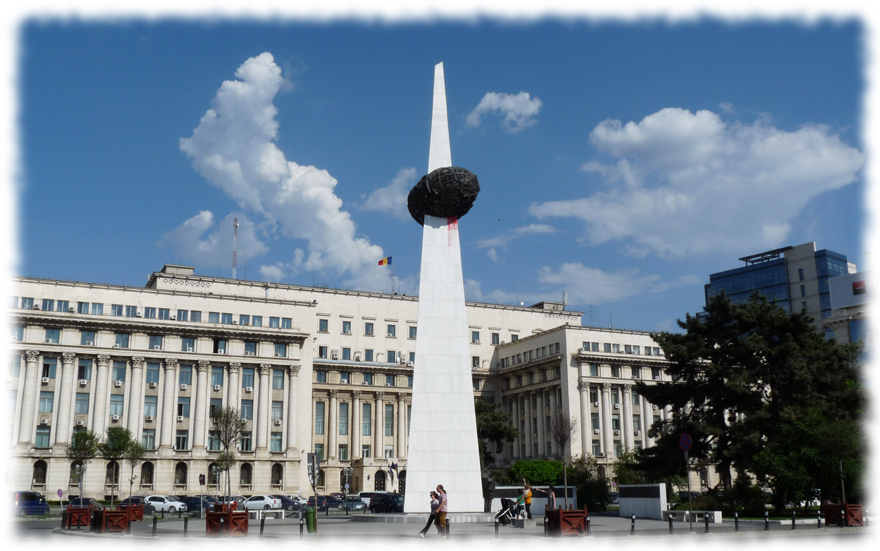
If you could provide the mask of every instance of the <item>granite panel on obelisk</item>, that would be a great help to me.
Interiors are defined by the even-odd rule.
[[[459,236],[459,220],[471,207],[479,191],[477,177],[465,169],[452,166],[447,116],[443,66],[441,62],[435,68],[433,110],[428,172],[410,192],[408,206],[413,218],[423,226],[423,234],[412,408],[408,454],[405,505],[405,513],[430,513],[429,492],[442,484],[448,493],[449,512],[483,512],[483,500],[475,415]]]

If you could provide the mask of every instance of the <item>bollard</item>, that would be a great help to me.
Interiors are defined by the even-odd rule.
[[[165,518],[165,511],[164,508],[161,512],[161,517],[163,521]]]
[[[188,518],[190,517],[185,517],[184,519],[183,536],[184,538],[188,537]]]
[[[792,517],[791,522],[792,522],[791,527],[792,531],[796,529],[796,521],[795,516],[795,512],[793,509],[792,513]]]
[[[158,517],[153,516],[153,521],[152,532],[151,536],[154,537],[156,536],[157,528]]]
[[[630,534],[633,535],[634,535],[635,531],[635,521],[636,517],[635,514],[632,514],[631,517],[631,530]]]
[[[769,513],[766,509],[765,512],[765,526],[764,530],[767,531],[769,530]]]
[[[840,520],[839,527],[844,527],[846,526],[845,517],[845,510],[842,509],[840,512]]]
[[[178,518],[179,520],[182,516],[182,510],[178,510]]]
[[[499,523],[497,518],[496,518],[494,523],[494,527],[495,539],[499,539],[500,536],[499,531]]]
[[[301,539],[303,538],[304,520],[304,519],[301,515],[300,517],[300,522],[299,520],[300,530],[299,534]]]
[[[450,532],[449,530],[450,522],[448,518],[446,520],[446,532],[445,537],[446,535],[447,541],[450,537]]]
[[[674,513],[669,513],[668,519],[669,527],[669,534],[672,535],[673,533],[673,527]]]
[[[265,522],[265,516],[263,515],[261,515],[260,530],[260,537],[264,536],[263,535]]]
[[[865,509],[864,514],[864,526],[867,527],[868,525],[868,511],[869,510]]]
[[[549,537],[548,528],[548,516],[547,518],[545,513],[543,523],[544,537]]]
[[[817,528],[821,529],[822,518],[821,515],[821,511],[817,511]]]
[[[734,514],[735,526],[735,532],[738,532],[739,530],[739,525],[738,512],[735,512]]]
[[[708,513],[704,513],[703,515],[704,519],[704,533],[709,533],[709,517]]]
[[[588,514],[586,521],[586,535],[589,536],[591,532],[590,523],[590,517]]]
[[[330,507],[328,502],[326,509],[325,516],[329,516],[329,511]]]

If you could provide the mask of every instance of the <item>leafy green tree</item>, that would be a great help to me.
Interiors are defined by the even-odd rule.
[[[645,474],[639,468],[639,464],[635,453],[631,451],[627,451],[618,457],[613,466],[613,480],[618,486],[622,484],[640,484],[647,483],[648,479]]]
[[[510,476],[517,484],[521,483],[524,479],[533,485],[546,485],[558,483],[560,477],[563,476],[563,466],[560,462],[549,460],[521,460],[513,463],[510,468]]]
[[[113,507],[115,495],[115,486],[118,481],[119,469],[119,462],[124,458],[127,451],[131,446],[133,442],[131,432],[123,427],[109,427],[106,432],[106,439],[98,445],[99,452],[102,458],[106,460],[113,465],[113,472],[111,476],[111,500],[110,507]]]
[[[573,456],[567,469],[567,477],[571,485],[577,489],[579,507],[585,508],[589,511],[602,511],[606,510],[610,492],[609,480],[600,471],[595,456]]]
[[[502,451],[504,442],[513,442],[519,433],[510,423],[508,415],[500,409],[499,405],[475,398],[475,408],[477,432],[481,464],[486,468],[494,462],[494,454]]]
[[[85,429],[73,432],[69,446],[67,448],[66,455],[72,466],[79,465],[81,468],[80,481],[83,485],[80,494],[82,497],[85,493],[85,474],[87,466],[99,453],[99,445],[100,441],[99,436],[90,430]]]

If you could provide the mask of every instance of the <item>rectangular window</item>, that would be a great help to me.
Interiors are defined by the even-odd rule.
[[[372,385],[373,383],[373,375],[368,373],[363,375],[363,379],[365,384],[368,385]]]
[[[351,322],[349,321],[343,321],[342,324],[342,333],[345,334],[351,334]]]
[[[640,346],[638,345],[633,345],[633,354],[638,355],[641,353],[640,350]]]
[[[622,446],[621,442],[618,440],[614,442],[614,454],[619,457],[622,453]]]
[[[57,309],[56,311],[61,312],[68,312],[70,307],[69,306],[69,301],[65,300],[58,300],[56,305]]]
[[[387,327],[387,337],[396,337],[396,325],[392,324],[388,324]]]
[[[17,296],[11,296],[7,298],[9,299],[8,306],[9,309],[18,309],[19,300]]]
[[[42,310],[45,311],[49,312],[54,311],[54,303],[55,303],[54,299],[42,299]]]
[[[411,339],[415,339],[417,335],[417,327],[415,326],[409,326],[409,338]]]
[[[477,370],[480,366],[480,360],[479,356],[472,356],[472,368]]]
[[[338,435],[348,435],[348,414],[349,404],[344,402],[339,404],[339,418]]]
[[[638,414],[634,414],[632,417],[633,423],[633,427],[635,431],[641,430],[641,416]]]
[[[262,327],[262,316],[254,315],[252,318],[251,322],[253,327]]]
[[[153,383],[157,384],[159,380],[159,363],[149,362],[147,364],[146,377],[146,381],[148,384]]]
[[[210,430],[208,436],[208,451],[220,451],[220,444],[219,431]]]
[[[408,379],[408,387],[411,388],[412,388],[413,384],[413,376],[411,375],[409,375],[407,379]]]
[[[144,311],[144,318],[147,319],[155,319],[156,317],[156,308],[154,307],[146,307]]]
[[[283,401],[272,401],[271,406],[271,417],[273,421],[278,421],[282,420],[283,408]]]
[[[480,342],[479,331],[472,331],[471,342],[473,344],[479,344]]]
[[[282,432],[270,432],[270,452],[282,452]]]
[[[590,375],[594,377],[598,377],[599,375],[599,366],[596,364],[590,364],[589,367],[590,371]]]
[[[188,352],[193,352],[195,349],[195,338],[183,337],[181,340],[181,351]]]
[[[500,343],[500,334],[498,333],[493,333],[495,332],[491,333],[491,344],[494,345],[499,345]]]
[[[170,309],[166,308],[159,308],[158,313],[158,319],[163,320],[169,320],[170,318]]]
[[[156,417],[158,409],[158,396],[145,396],[144,409],[144,415]]]
[[[112,374],[112,381],[126,381],[126,361],[113,361]]]
[[[322,444],[315,444],[315,450],[316,460],[319,462],[323,460],[324,458],[324,445]]]
[[[222,398],[211,398],[209,408],[209,417],[212,418],[217,414],[219,414],[222,409]]]
[[[142,445],[145,449],[150,450],[155,449],[155,429],[143,429],[142,438]]]
[[[243,452],[248,452],[252,451],[252,432],[242,432],[241,437],[239,440],[239,450]]]
[[[372,405],[368,403],[364,403],[362,406],[362,436],[371,436],[372,416]]]
[[[122,416],[124,411],[124,396],[115,394],[111,395],[110,402],[110,409],[109,414]]]
[[[407,405],[407,436],[409,436],[410,432],[411,419],[412,407],[411,405]]]
[[[316,382],[321,383],[326,383],[327,381],[327,373],[328,372],[319,370],[315,372],[316,374]]]
[[[223,377],[224,371],[223,367],[212,366],[211,375],[211,382],[212,386],[223,386]]]
[[[609,353],[612,351],[611,344],[609,343],[604,343],[603,346],[603,352],[608,353]]]
[[[658,368],[654,367],[653,369],[652,367],[652,379],[655,380],[660,380],[661,373],[660,368]]]
[[[228,325],[232,325],[233,317],[234,316],[230,313],[223,313],[221,319],[221,323],[224,324]]]
[[[341,372],[340,375],[340,383],[343,384],[350,384],[351,379],[350,374],[351,373],[345,372]]]
[[[396,351],[392,350],[388,350],[386,353],[386,362],[389,363],[396,363],[397,361],[397,355]]]
[[[89,312],[89,303],[87,302],[77,302],[77,313],[82,314],[88,314]]]
[[[214,324],[219,324],[220,320],[220,313],[218,312],[209,312],[209,318],[208,322]]]
[[[279,328],[280,326],[280,318],[278,317],[270,317],[269,320],[269,327],[272,328]]]
[[[150,335],[149,337],[148,348],[151,350],[161,350],[163,342],[163,337],[159,335]]]
[[[394,457],[394,454],[393,445],[386,445],[385,448],[385,458],[390,458]]]
[[[594,456],[598,456],[601,452],[601,446],[598,442],[594,442],[592,445],[592,453]]]
[[[275,343],[275,357],[282,358],[287,358],[287,344],[279,343]]]
[[[50,434],[50,427],[38,427],[36,432],[35,448],[49,448]]]
[[[393,375],[386,375],[386,381],[385,379],[386,386],[387,386],[391,387],[396,386],[395,376]]]
[[[196,323],[200,323],[202,320],[201,311],[191,311],[190,314],[190,318],[192,322]]]
[[[76,393],[75,408],[75,414],[88,414],[89,408],[89,393]]]
[[[600,428],[599,423],[599,414],[597,413],[592,413],[591,416],[591,427],[594,431],[599,429]]]
[[[805,285],[800,285],[800,289],[801,297],[805,297],[806,296],[806,292]]]
[[[130,338],[130,334],[122,333],[115,333],[115,348],[121,348],[125,349],[129,348]]]
[[[272,371],[272,388],[278,390],[282,390],[284,387],[284,370],[274,369]]]
[[[328,332],[329,324],[329,320],[327,319],[319,319],[318,322],[319,322],[318,331],[323,333],[327,333]]]
[[[805,279],[804,269],[803,268],[799,268],[801,269],[798,269],[799,279],[800,281],[804,281]]]
[[[91,306],[91,314],[94,315],[103,315],[103,303],[92,303]]]
[[[248,356],[255,356],[257,349],[257,341],[244,341],[244,354]]]
[[[662,355],[659,347],[655,347],[654,346],[653,351],[654,356],[660,356]]]
[[[612,352],[615,353],[620,353],[620,345],[618,344],[612,344]]]
[[[190,397],[179,397],[177,407],[177,415],[186,418],[190,417]]]
[[[40,392],[39,411],[41,413],[50,413],[53,411],[54,393],[50,391],[48,392],[42,391],[44,392]]]
[[[592,344],[591,342],[591,349],[589,349],[593,352],[599,352],[599,344],[601,344],[597,342],[593,342]]]
[[[620,377],[620,367],[618,366],[611,366],[611,376],[614,377]]]
[[[291,329],[292,327],[292,318],[282,318],[281,323],[282,321],[281,328],[284,329]]]
[[[22,342],[24,333],[24,327],[20,326],[16,326],[11,328],[10,334],[12,341]]]
[[[188,430],[176,430],[175,449],[178,450],[187,450],[188,446]]]
[[[409,355],[409,361],[410,363],[414,363],[415,359],[415,352],[410,352]]]
[[[372,362],[373,360],[373,350],[371,349],[366,349],[365,352],[365,361],[368,362]]]
[[[242,388],[254,388],[254,368],[243,368],[241,373],[241,383]]]
[[[47,343],[51,343],[58,344],[60,340],[60,329],[48,328],[45,331],[45,338]]]
[[[250,315],[240,314],[239,317],[239,325],[245,326],[249,326],[250,324]]]
[[[385,436],[394,436],[394,404],[385,404],[385,414],[384,418],[385,430]]]
[[[620,418],[619,414],[612,414],[612,430],[620,430],[621,427],[620,422]]]
[[[324,434],[324,418],[325,402],[315,402],[315,434]]]
[[[184,322],[189,321],[188,318],[189,310],[179,309],[177,311],[177,321],[182,321]]]
[[[341,461],[348,461],[348,445],[346,444],[340,444],[339,447],[338,455],[338,459]]]
[[[630,345],[624,345],[624,352],[627,354],[632,354],[632,346]]]
[[[371,457],[371,446],[367,444],[363,444],[365,445],[362,445],[362,456],[365,460],[366,459]]]
[[[54,380],[56,374],[57,358],[51,358],[43,357],[43,368],[42,377],[47,377]]]
[[[640,403],[640,395],[634,389],[631,394],[632,398],[632,405],[639,405]]]
[[[31,310],[33,307],[33,298],[23,297],[21,299],[21,309]]]
[[[351,360],[351,349],[349,348],[343,348],[342,351],[342,359],[345,360]]]
[[[369,322],[365,323],[364,335],[367,336],[373,336],[374,332],[374,324],[372,323]]]
[[[328,355],[328,347],[326,346],[319,346],[318,349],[318,357],[323,359],[327,359]]]
[[[246,420],[253,420],[253,400],[241,400],[241,419]]]
[[[511,342],[517,342],[518,340],[518,335],[516,334],[511,334]]]
[[[181,365],[179,371],[179,384],[192,385],[192,365]]]

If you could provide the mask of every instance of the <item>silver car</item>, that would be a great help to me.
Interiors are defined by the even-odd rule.
[[[254,495],[245,501],[244,506],[246,510],[260,510],[281,509],[281,500],[268,495]]]
[[[187,505],[169,496],[159,495],[146,496],[146,501],[155,508],[156,511],[166,511],[171,513],[175,513],[179,511],[187,511]]]

